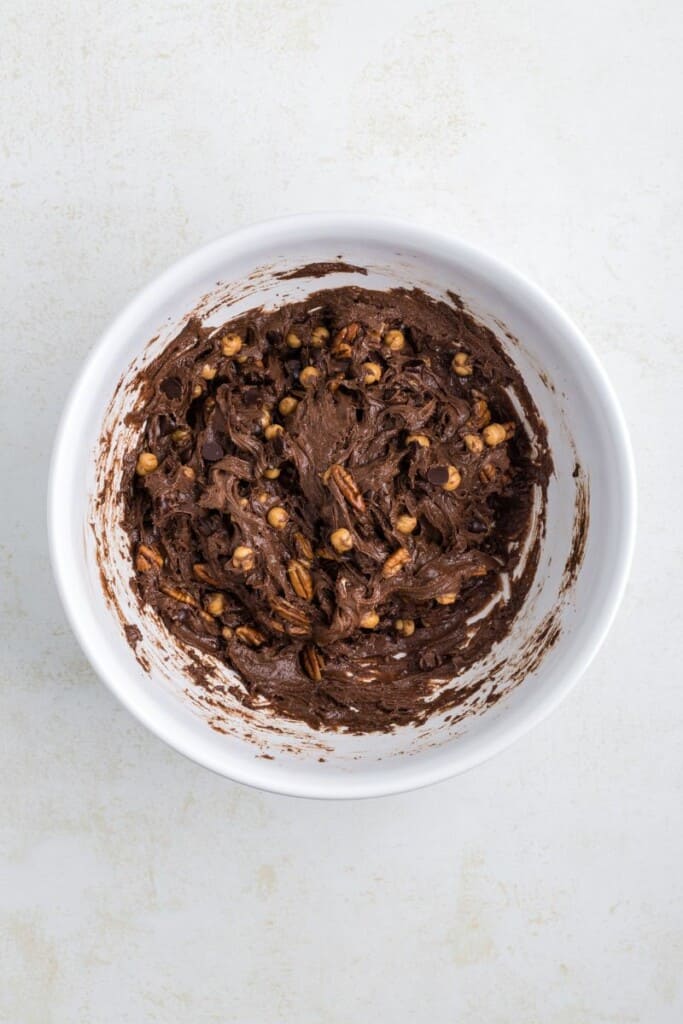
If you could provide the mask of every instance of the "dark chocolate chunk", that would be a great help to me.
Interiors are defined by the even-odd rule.
[[[427,476],[429,482],[435,485],[442,485],[448,481],[448,468],[444,466],[434,466],[428,469]]]
[[[218,442],[214,440],[208,440],[204,442],[201,451],[203,459],[210,462],[214,462],[222,459],[225,453],[224,450]]]
[[[169,377],[162,381],[160,386],[165,395],[170,399],[177,399],[181,397],[183,390],[182,383],[177,377]]]

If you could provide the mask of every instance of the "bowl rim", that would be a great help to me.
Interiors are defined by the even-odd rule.
[[[102,332],[82,364],[63,407],[52,450],[47,487],[47,521],[50,561],[59,596],[69,623],[82,650],[97,675],[125,707],[154,734],[189,759],[225,777],[262,790],[286,795],[327,799],[374,797],[421,788],[469,770],[511,745],[549,715],[577,683],[597,653],[614,621],[628,580],[635,544],[637,504],[635,462],[624,415],[604,368],[584,335],[551,297],[526,276],[484,250],[448,232],[392,217],[335,211],[286,215],[238,228],[182,257],[144,286]],[[600,394],[613,445],[614,466],[623,518],[608,591],[602,606],[582,639],[582,647],[561,679],[548,688],[522,720],[501,728],[473,749],[432,765],[415,764],[410,773],[390,771],[378,778],[355,773],[336,778],[290,775],[274,760],[247,761],[227,757],[219,763],[197,742],[138,706],[134,697],[139,685],[107,661],[96,637],[86,630],[69,579],[75,568],[60,538],[69,514],[69,502],[64,500],[61,482],[79,436],[80,410],[92,379],[99,379],[98,365],[109,345],[155,303],[181,285],[199,269],[265,240],[273,230],[302,236],[353,230],[361,237],[400,235],[402,243],[424,251],[437,248],[506,289],[523,293],[568,339]]]

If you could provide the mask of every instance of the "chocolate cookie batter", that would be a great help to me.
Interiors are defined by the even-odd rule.
[[[347,287],[319,291],[304,301],[270,311],[256,309],[214,330],[193,319],[142,375],[139,410],[140,441],[124,472],[125,518],[135,569],[134,585],[142,601],[154,607],[176,638],[226,661],[240,676],[244,703],[265,698],[277,713],[319,727],[366,732],[419,721],[465,696],[447,683],[483,656],[506,633],[529,588],[536,565],[538,540],[525,546],[536,498],[542,522],[550,463],[544,429],[522,379],[492,333],[455,304],[439,303],[417,289],[382,292]]]

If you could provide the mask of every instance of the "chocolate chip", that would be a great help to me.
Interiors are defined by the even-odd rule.
[[[427,473],[427,477],[430,483],[437,485],[442,485],[448,481],[449,476],[447,467],[443,466],[434,466],[429,469]]]
[[[204,536],[209,536],[215,532],[215,525],[210,518],[198,518],[194,520],[194,525],[199,533],[200,533]]]
[[[280,456],[284,454],[285,447],[283,439],[280,434],[276,434],[271,443],[275,454]]]
[[[166,379],[160,384],[161,389],[168,398],[173,399],[178,399],[182,394],[182,382],[177,378],[171,377]]]
[[[261,396],[260,390],[257,388],[251,388],[245,390],[242,394],[243,400],[246,406],[254,406],[259,403]]]
[[[218,442],[214,440],[206,440],[202,447],[202,456],[206,461],[213,462],[220,460],[224,455],[224,450]]]

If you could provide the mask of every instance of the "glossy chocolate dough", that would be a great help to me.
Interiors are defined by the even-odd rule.
[[[446,685],[504,637],[530,586],[538,560],[538,537],[506,601],[501,596],[502,575],[511,580],[529,528],[535,489],[544,515],[547,481],[552,468],[544,428],[522,379],[492,333],[460,307],[433,300],[417,289],[382,292],[346,287],[318,291],[302,302],[269,311],[255,309],[218,329],[207,329],[194,319],[141,375],[139,403],[131,418],[140,429],[139,449],[129,455],[124,474],[124,518],[137,568],[133,583],[142,602],[151,605],[180,641],[219,657],[235,669],[244,685],[234,688],[245,704],[266,698],[277,713],[318,727],[367,732],[423,720],[432,712],[459,705],[471,691]],[[488,406],[492,422],[516,424],[509,440],[476,454],[467,449],[463,437],[483,432]],[[296,593],[288,569],[293,559],[311,576],[312,598]],[[255,565],[247,572],[235,568],[231,556],[239,544],[253,550]],[[154,452],[159,468],[143,477],[134,472],[139,451]],[[473,375],[456,377],[451,365],[456,351],[471,355]],[[221,337],[237,332],[244,343],[237,357],[222,356]],[[384,575],[386,559],[403,547],[410,558],[394,576]],[[351,532],[353,549],[338,555],[330,535],[341,527]],[[405,348],[392,352],[381,340],[387,329],[404,331]],[[289,514],[284,530],[267,525],[267,512],[277,505]],[[255,629],[263,641],[255,648],[234,633],[240,625]],[[454,491],[442,487],[448,465],[457,467],[462,481]],[[396,530],[397,516],[415,516],[419,526],[409,535]],[[206,613],[207,600],[221,592],[226,608],[218,617]],[[314,386],[302,387],[298,375],[308,364],[320,371]],[[331,334],[323,348],[312,346],[310,332],[323,324]],[[366,361],[381,364],[381,381],[364,384]],[[295,413],[283,417],[276,406],[288,394],[299,400]],[[265,412],[285,429],[269,441],[264,435]],[[531,444],[509,397],[515,392],[533,436]],[[163,566],[138,555],[141,542],[162,555]],[[361,618],[372,611],[380,617],[375,630],[361,628]],[[467,624],[497,594],[500,599],[481,621]],[[412,636],[397,631],[396,620],[415,622]],[[429,447],[407,439],[410,434],[425,434]],[[294,349],[284,339],[292,331],[302,343]],[[436,603],[445,593],[458,595],[452,604]],[[210,381],[201,376],[205,365],[218,372]],[[276,480],[263,476],[268,467],[281,470]],[[306,546],[307,539],[314,553],[309,567]]]

